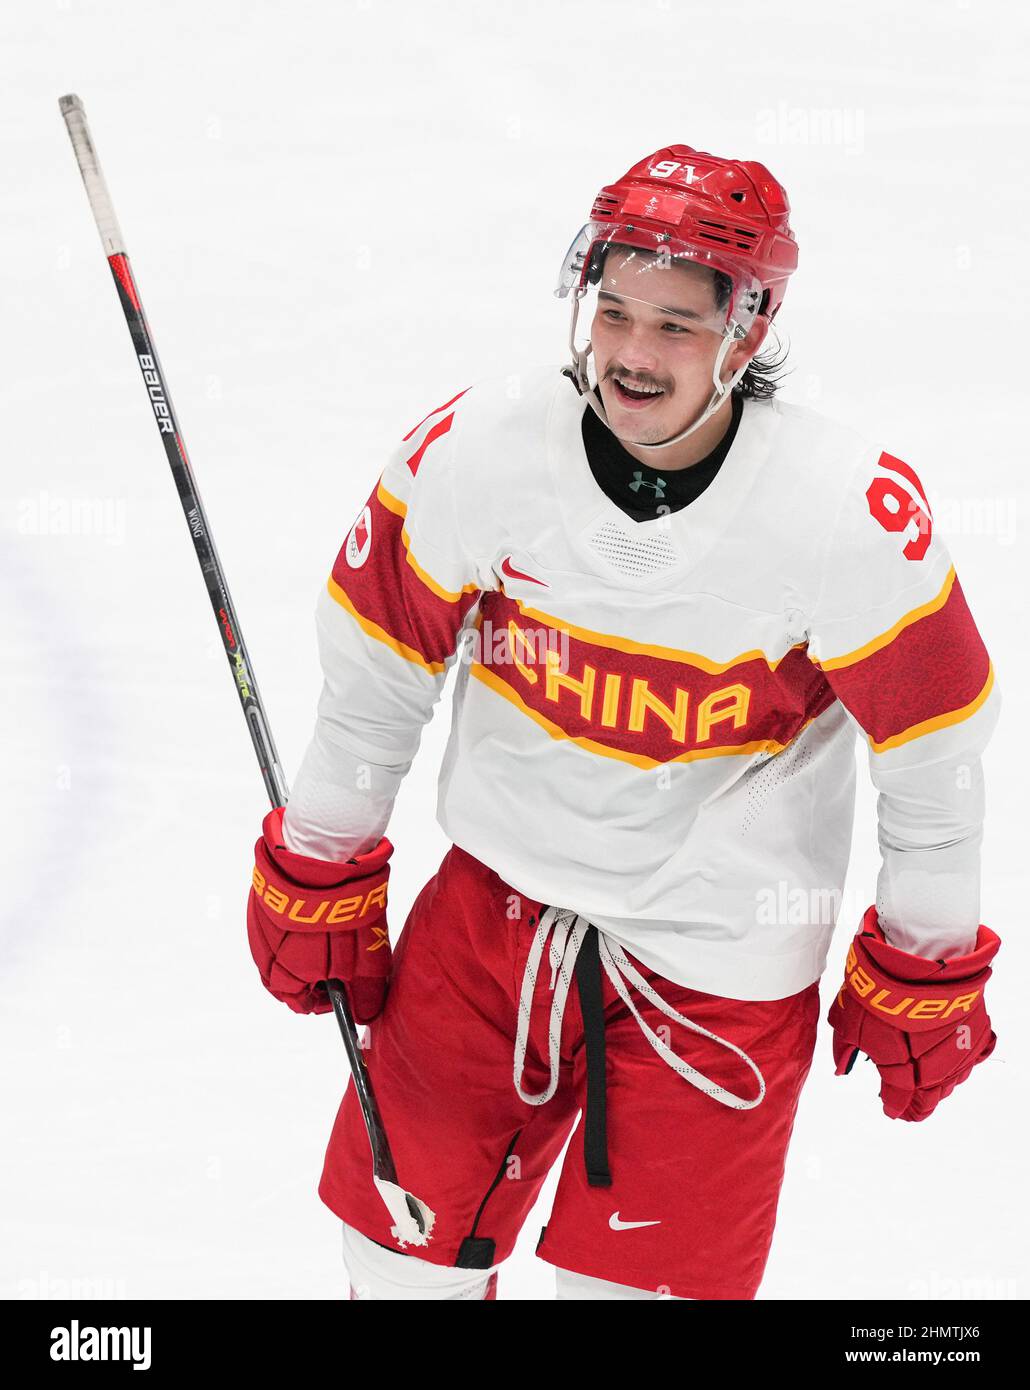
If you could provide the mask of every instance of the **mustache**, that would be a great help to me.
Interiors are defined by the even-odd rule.
[[[616,363],[607,369],[602,380],[608,381],[613,379],[615,375],[619,375],[635,385],[643,387],[656,387],[667,394],[671,394],[671,388],[669,384],[647,375],[642,375],[623,368]]]

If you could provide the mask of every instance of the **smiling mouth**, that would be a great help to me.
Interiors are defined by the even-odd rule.
[[[665,394],[663,388],[641,384],[634,384],[618,375],[613,375],[612,379],[616,392],[617,398],[624,401],[642,404],[649,403],[659,399]]]

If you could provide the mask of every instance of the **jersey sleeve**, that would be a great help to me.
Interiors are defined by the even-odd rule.
[[[400,783],[409,769],[457,652],[462,626],[481,595],[475,558],[468,548],[457,502],[455,478],[463,392],[425,418],[393,449],[377,483],[341,547],[315,608],[323,684],[314,732],[287,807],[283,828],[289,849],[335,861],[372,847],[385,830]]]
[[[982,753],[998,720],[1000,699],[991,659],[975,623],[944,540],[935,531],[930,505],[919,478],[907,462],[872,448],[860,460],[846,488],[827,545],[820,592],[811,617],[808,653],[860,730],[866,744],[871,778],[878,791],[879,842],[882,860],[876,895],[881,927],[893,944],[916,954],[949,957],[973,948],[979,919],[979,851],[983,827]]]

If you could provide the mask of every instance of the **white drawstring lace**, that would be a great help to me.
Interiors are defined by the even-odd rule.
[[[751,1058],[740,1048],[681,1015],[659,995],[630,962],[620,947],[611,945],[604,933],[597,929],[600,960],[611,983],[636,1020],[644,1036],[664,1062],[688,1082],[726,1106],[738,1110],[752,1109],[763,1100],[766,1088],[763,1076]],[[528,956],[520,993],[514,1057],[514,1086],[521,1099],[531,1105],[543,1105],[554,1095],[558,1082],[561,1026],[577,957],[590,923],[570,910],[548,907],[541,917]],[[673,1021],[727,1048],[744,1061],[759,1081],[759,1093],[753,1100],[740,1097],[701,1074],[680,1057],[654,1032],[631,1001],[628,983]],[[533,1095],[522,1088],[533,998],[544,946],[549,934],[553,997],[548,1029],[549,1083],[544,1091]]]

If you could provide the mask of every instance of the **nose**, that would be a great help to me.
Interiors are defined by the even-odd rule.
[[[618,349],[621,362],[627,370],[645,373],[657,371],[658,359],[654,347],[653,336],[644,325],[632,325],[622,338]]]

